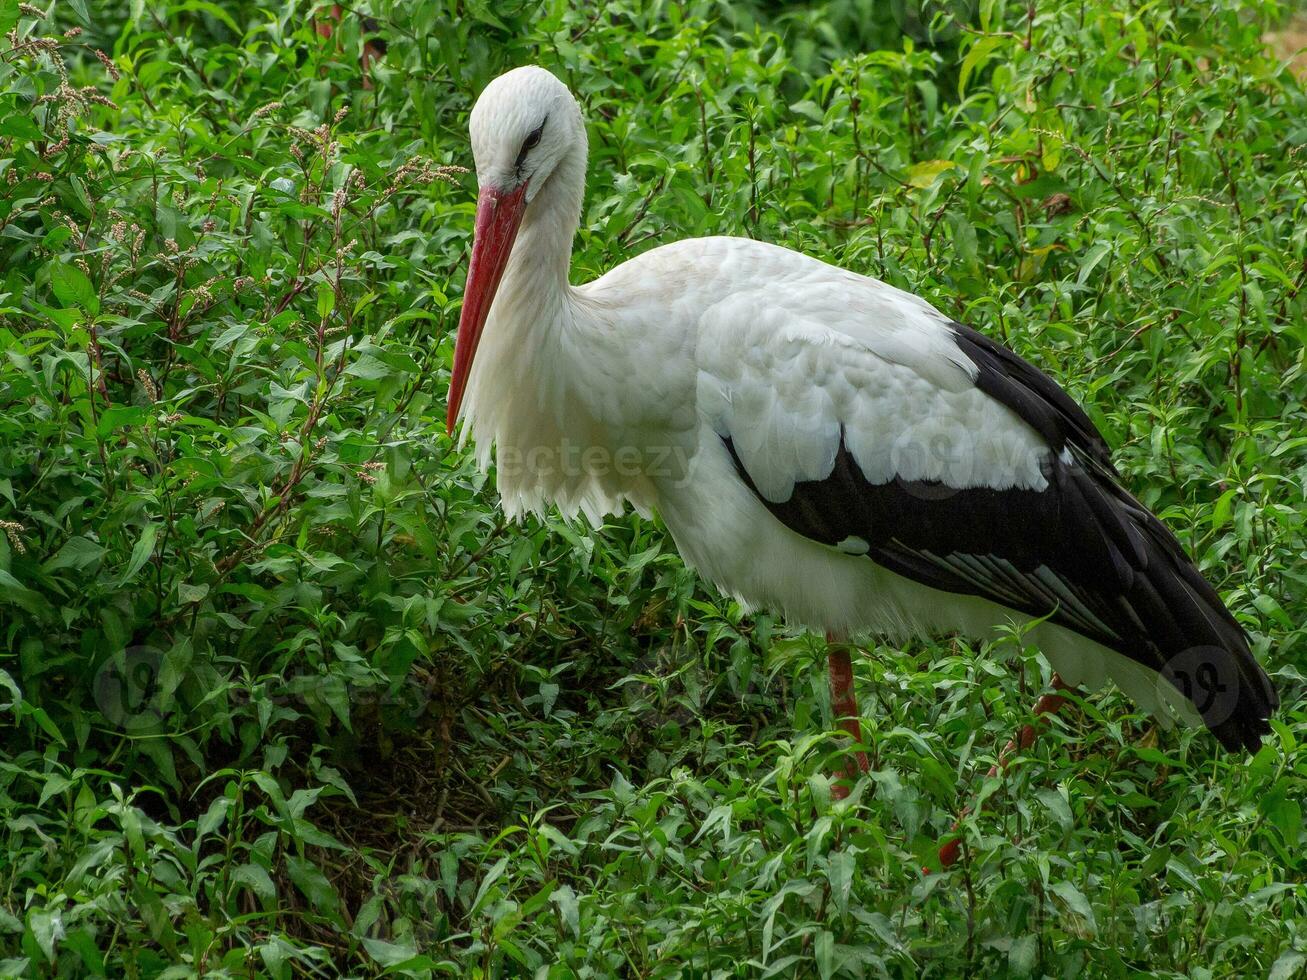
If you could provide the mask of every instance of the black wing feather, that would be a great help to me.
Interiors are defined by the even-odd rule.
[[[1113,476],[1117,475],[1107,444],[1089,417],[1072,398],[1049,377],[1002,345],[968,326],[955,322],[951,326],[958,346],[977,367],[976,386],[1014,411],[1041,434],[1056,453],[1068,444],[1083,453]]]
[[[722,437],[743,479],[772,514],[797,533],[832,547],[852,536],[868,542],[868,558],[898,574],[942,591],[980,596],[1034,617],[1046,617],[1161,674],[1194,703],[1209,728],[1228,749],[1257,748],[1278,700],[1268,678],[1252,656],[1243,631],[1164,525],[1121,487],[1105,441],[1086,414],[1056,383],[1005,347],[965,326],[954,324],[956,343],[978,368],[977,386],[1017,414],[1043,436],[1052,450],[1043,464],[1047,489],[952,488],[936,482],[896,479],[875,485],[866,479],[842,437],[831,474],[824,479],[798,482],[789,500],[775,502],[762,497],[727,435]]]

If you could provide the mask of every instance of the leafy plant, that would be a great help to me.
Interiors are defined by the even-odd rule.
[[[1104,0],[890,6],[729,4],[373,3],[367,19],[329,4],[73,3],[53,9],[0,3],[0,738],[0,974],[133,976],[346,974],[1012,974],[1298,975],[1307,961],[1301,798],[1307,782],[1302,678],[1307,454],[1304,287],[1307,276],[1307,97],[1260,41],[1274,4],[1160,5]],[[1000,337],[1067,384],[1107,435],[1133,488],[1170,523],[1249,630],[1285,697],[1274,737],[1253,759],[1222,756],[1205,733],[1158,731],[1113,691],[1084,698],[1002,785],[979,779],[1042,685],[1041,663],[1015,633],[974,648],[959,640],[868,650],[857,666],[873,772],[846,802],[832,802],[827,774],[842,745],[831,737],[819,648],[766,616],[750,616],[696,584],[655,524],[631,515],[594,531],[550,518],[506,527],[489,481],[443,433],[444,396],[473,205],[465,120],[473,96],[496,73],[525,60],[546,63],[578,91],[591,124],[592,178],[574,274],[586,278],[657,242],[703,233],[756,235],[883,278]],[[975,794],[956,871],[934,866],[935,846]],[[387,51],[362,65],[362,44],[379,35]]]

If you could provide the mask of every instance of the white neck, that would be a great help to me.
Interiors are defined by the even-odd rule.
[[[500,290],[512,288],[539,290],[541,298],[562,298],[567,293],[572,245],[579,223],[584,193],[586,161],[584,144],[574,147],[560,162],[528,206]]]
[[[470,433],[476,443],[476,458],[483,469],[489,465],[492,444],[496,447],[497,479],[504,508],[512,517],[527,511],[541,512],[553,503],[568,517],[580,512],[597,524],[604,514],[620,509],[624,498],[647,510],[647,493],[642,479],[622,478],[608,465],[598,472],[594,459],[611,460],[619,447],[613,429],[597,407],[584,377],[592,359],[613,348],[615,324],[599,319],[569,283],[571,247],[579,223],[585,180],[585,146],[581,141],[561,160],[529,204],[496,297],[470,374],[464,409],[464,439]]]

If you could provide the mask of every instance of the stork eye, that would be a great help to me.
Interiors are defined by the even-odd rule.
[[[527,136],[515,161],[515,167],[520,169],[528,152],[533,148],[539,144],[547,117],[535,130],[534,130]]]

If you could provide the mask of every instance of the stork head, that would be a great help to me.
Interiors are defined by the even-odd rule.
[[[476,349],[525,212],[559,166],[579,144],[584,159],[585,132],[580,110],[568,88],[545,68],[525,65],[498,77],[485,88],[472,109],[469,126],[479,190],[472,254],[459,326],[448,405],[447,428],[452,434]]]

